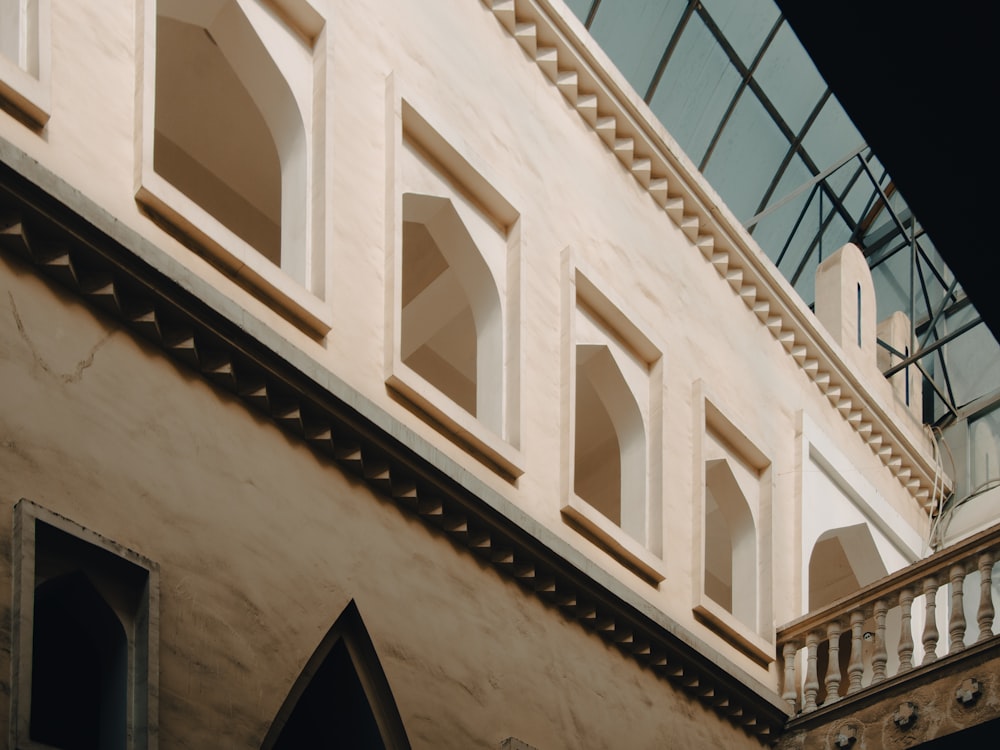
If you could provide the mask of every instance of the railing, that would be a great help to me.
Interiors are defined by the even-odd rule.
[[[796,714],[806,714],[915,668],[936,662],[941,631],[946,632],[948,656],[994,637],[993,567],[1000,556],[1000,524],[964,541],[867,586],[855,594],[809,614],[777,630],[777,648],[783,676],[782,696]],[[796,657],[804,649],[799,676],[797,680]],[[937,607],[941,598],[948,606]],[[920,633],[914,641],[914,630]]]

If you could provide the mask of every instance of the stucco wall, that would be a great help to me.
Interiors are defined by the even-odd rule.
[[[36,133],[0,111],[3,137],[93,201],[117,221],[152,242],[147,258],[274,348],[333,372],[347,387],[422,437],[419,450],[433,462],[438,451],[610,571],[625,586],[696,633],[749,674],[776,687],[777,677],[700,623],[693,614],[702,468],[692,458],[701,439],[704,405],[699,394],[706,393],[770,462],[772,560],[760,560],[779,624],[801,614],[804,461],[800,432],[804,413],[899,519],[921,537],[927,515],[479,0],[322,2],[329,53],[321,103],[327,114],[321,181],[327,191],[322,225],[325,300],[331,332],[318,338],[279,315],[155,224],[135,204],[141,94],[142,2],[52,3],[52,118]],[[67,514],[163,564],[164,628],[191,628],[177,643],[197,654],[229,632],[228,619],[255,612],[268,626],[242,644],[246,634],[235,622],[229,644],[251,673],[293,675],[284,644],[305,655],[336,613],[310,597],[327,588],[331,601],[357,595],[362,614],[385,615],[383,624],[368,623],[387,656],[390,681],[416,687],[424,674],[444,667],[434,642],[456,649],[463,639],[439,634],[444,622],[403,636],[409,618],[436,608],[400,610],[399,595],[469,610],[451,622],[497,632],[496,673],[513,685],[523,674],[504,664],[526,641],[557,642],[586,638],[335,473],[321,467],[307,451],[118,332],[107,334],[81,310],[61,321],[38,282],[13,274],[26,288],[2,299],[10,353],[4,380],[6,448],[1,455],[25,489],[8,483],[4,499],[11,503],[18,494]],[[389,196],[393,193],[391,98],[404,97],[521,215],[520,446],[524,473],[515,482],[488,467],[388,392],[383,379]],[[654,587],[568,526],[559,510],[566,468],[564,445],[568,435],[562,362],[562,264],[566,248],[590,270],[593,283],[620,305],[662,354],[662,533],[665,580]],[[491,672],[475,644],[440,681],[454,685],[455,703],[417,689],[404,718],[435,724],[435,711],[455,710],[455,726],[490,727],[499,714],[530,723],[523,738],[541,747],[561,746],[551,733],[575,724],[574,716],[602,715],[611,699],[638,708],[661,689],[615,659],[598,668],[577,658],[548,662],[548,648],[522,653],[523,663],[578,681],[592,708],[575,699],[534,718],[533,688],[501,692],[520,702],[505,712],[472,687]],[[182,659],[162,671],[168,710],[204,711],[196,706],[226,693],[213,687],[228,670],[208,659],[190,670]],[[260,712],[234,723],[244,738],[261,731],[283,692],[274,680],[258,688]],[[909,420],[884,383],[871,386],[883,411]],[[507,639],[511,610],[548,635],[532,631],[527,638]],[[709,722],[698,722],[699,708],[657,707],[650,715],[673,711],[708,732]],[[200,580],[200,570],[231,571],[232,581]],[[360,559],[348,551],[363,537],[370,552]],[[288,591],[287,581],[303,581],[310,593]],[[918,425],[903,424],[919,445]]]
[[[250,411],[244,404],[187,372],[122,328],[51,288],[23,263],[0,255],[0,477],[0,623],[0,674],[9,675],[11,524],[13,504],[23,496],[152,559],[160,565],[160,747],[257,747],[307,658],[350,599],[355,599],[378,653],[414,748],[497,748],[502,738],[514,735],[540,748],[606,748],[680,746],[757,747],[755,740],[605,643],[410,516]],[[8,690],[0,697],[0,728],[8,723]]]

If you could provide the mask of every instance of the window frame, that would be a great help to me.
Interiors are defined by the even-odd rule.
[[[662,482],[663,468],[663,350],[635,322],[636,318],[627,312],[627,307],[611,293],[609,284],[596,282],[599,276],[568,246],[562,256],[563,274],[562,399],[561,516],[571,525],[596,541],[618,561],[656,587],[668,577],[663,552]],[[601,320],[606,345],[621,356],[630,355],[645,364],[649,392],[642,394],[631,393],[643,415],[646,443],[645,512],[644,539],[637,540],[575,493],[574,481],[575,451],[577,343],[576,319],[581,303]]]
[[[13,603],[11,663],[12,667],[10,741],[15,750],[53,750],[50,746],[30,739],[34,612],[36,581],[37,528],[40,523],[146,572],[146,585],[140,593],[140,604],[132,621],[122,623],[128,638],[128,699],[126,737],[128,750],[156,750],[158,733],[159,643],[159,567],[157,563],[23,497],[14,506],[12,570]]]
[[[154,163],[157,0],[141,0],[137,12],[137,82],[134,191],[136,201],[159,226],[282,315],[311,335],[323,337],[333,328],[332,312],[326,300],[332,279],[326,258],[330,232],[325,210],[326,196],[330,194],[326,125],[330,120],[330,102],[325,93],[326,72],[330,62],[328,23],[310,0],[229,0],[278,27],[278,33],[310,50],[312,79],[310,83],[311,117],[303,117],[307,152],[305,157],[307,209],[303,228],[303,248],[282,248],[282,253],[298,252],[306,277],[299,280],[267,258],[154,170]]]
[[[692,589],[694,594],[692,608],[695,617],[759,663],[766,665],[774,661],[774,625],[771,577],[773,559],[770,541],[771,537],[773,484],[772,462],[759,447],[762,443],[743,428],[703,380],[694,382],[694,401],[698,428],[695,445],[695,464],[698,474],[694,483],[695,489],[692,538],[694,547]],[[727,460],[732,459],[757,472],[759,480],[759,492],[755,514],[748,508],[754,518],[756,573],[755,622],[747,623],[710,597],[705,590],[707,481],[706,462],[708,434],[727,452]]]
[[[429,103],[413,99],[395,72],[387,77],[387,134],[386,299],[383,373],[386,386],[430,416],[452,441],[470,449],[475,456],[507,478],[516,479],[524,473],[524,456],[521,449],[520,426],[523,422],[520,382],[523,359],[520,343],[522,238],[520,213],[505,196],[512,193],[491,174],[460,137],[427,120],[423,113],[434,112]],[[408,147],[424,152],[438,167],[431,175],[440,183],[449,185],[451,195],[437,197],[474,202],[485,217],[506,233],[506,258],[502,268],[503,280],[498,289],[501,307],[502,367],[500,433],[483,424],[402,360],[402,328],[403,194],[412,192],[404,182],[402,165]]]

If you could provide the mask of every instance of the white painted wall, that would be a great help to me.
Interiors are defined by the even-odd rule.
[[[324,192],[324,212],[316,246],[324,273],[321,297],[301,289],[333,324],[325,336],[303,329],[153,223],[135,206],[135,175],[143,102],[143,19],[131,1],[56,4],[52,9],[53,102],[51,119],[42,136],[0,111],[0,136],[154,245],[145,258],[307,371],[317,373],[463,483],[496,491],[580,550],[652,606],[667,613],[761,680],[775,678],[694,619],[691,606],[696,579],[692,566],[695,496],[703,481],[703,464],[691,459],[701,431],[692,385],[701,378],[738,424],[752,426],[758,450],[772,460],[771,561],[762,561],[776,608],[762,620],[784,622],[798,615],[806,587],[802,568],[812,541],[833,523],[870,522],[889,570],[916,556],[928,522],[923,510],[685,235],[620,162],[484,4],[476,0],[314,2],[329,41],[325,76],[314,79],[310,112],[327,114],[326,148],[316,152],[313,193]],[[407,98],[520,213],[521,262],[519,378],[520,440],[524,474],[515,481],[484,464],[477,455],[386,391],[385,376],[387,218],[395,192],[390,96]],[[626,303],[630,316],[664,354],[661,401],[663,482],[657,502],[665,580],[654,586],[567,525],[560,511],[560,462],[564,460],[561,401],[564,384],[559,355],[565,324],[561,312],[562,252],[570,246],[598,287]],[[844,489],[815,465],[801,437],[803,413],[844,465],[847,484],[902,540],[892,538]],[[894,418],[919,453],[929,445],[910,416],[895,409],[891,388],[860,373],[876,411]],[[635,117],[670,149],[672,142],[634,95],[625,94]],[[302,68],[300,53],[276,43],[279,67]],[[298,101],[309,93],[301,80],[292,84]],[[267,6],[246,0],[256,21]],[[694,176],[706,196],[713,191]],[[816,333],[836,353],[836,343]]]

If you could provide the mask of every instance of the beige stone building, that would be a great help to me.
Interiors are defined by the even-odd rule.
[[[905,364],[910,319],[881,320],[864,249],[845,242],[810,269],[814,305],[785,277],[570,6],[558,0],[100,0],[0,0],[0,724],[11,748],[514,748],[907,747],[993,721],[1000,715],[994,561],[1000,551],[995,492],[934,537],[941,511],[960,483],[921,412],[926,379]]]

